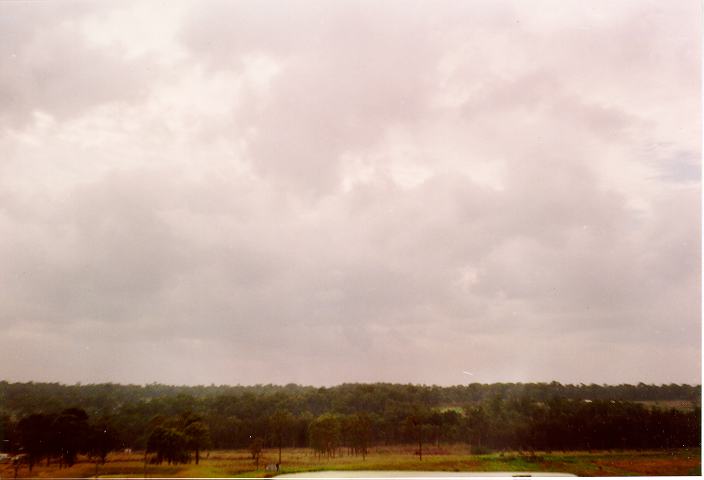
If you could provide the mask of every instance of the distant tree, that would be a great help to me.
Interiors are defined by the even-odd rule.
[[[325,453],[329,458],[334,456],[335,452],[340,440],[340,423],[338,417],[332,414],[323,414],[315,419],[309,426],[309,436],[312,448],[320,454]]]
[[[372,432],[372,426],[371,419],[367,413],[359,413],[352,417],[351,426],[351,441],[355,454],[361,454],[365,461]]]
[[[486,437],[489,426],[487,415],[482,407],[478,406],[465,409],[465,423],[467,431],[467,440],[478,452],[482,452],[482,444]]]
[[[315,448],[318,453],[333,456],[344,445],[356,454],[366,453],[355,422],[356,415],[367,414],[373,424],[367,442],[417,443],[419,457],[428,442],[469,442],[474,452],[490,449],[540,449],[669,448],[700,445],[701,387],[684,385],[563,385],[559,383],[508,383],[460,385],[449,387],[391,384],[345,384],[332,387],[307,387],[295,385],[213,386],[188,387],[159,385],[66,385],[43,383],[12,383],[0,381],[0,449],[26,454],[26,462],[61,460],[61,465],[70,463],[71,450],[81,452],[87,445],[70,445],[86,437],[65,433],[81,422],[81,415],[60,413],[75,404],[90,413],[109,414],[121,446],[145,449],[157,426],[175,430],[185,436],[188,425],[198,419],[209,428],[213,448],[247,448],[253,434],[272,447],[287,445]],[[430,412],[430,419],[419,429],[405,425],[415,405],[420,405]],[[293,422],[288,429],[279,430],[272,419],[279,412],[290,414]],[[186,437],[186,457],[196,450],[201,457],[203,445],[196,446]],[[446,407],[466,404],[464,412],[452,412]],[[38,429],[31,425],[36,421],[47,423]],[[34,414],[40,414],[39,420],[26,420]],[[320,419],[327,414],[327,424]]]
[[[165,459],[168,464],[186,463],[188,460],[188,450],[186,437],[183,433],[174,428],[166,427],[161,425],[154,428],[148,440],[147,449],[148,454],[152,452],[156,453],[155,463],[161,464]]]
[[[299,447],[305,447],[309,446],[309,429],[310,425],[314,419],[314,415],[307,411],[295,417],[294,417],[291,429],[292,439],[292,445]]]
[[[254,438],[250,444],[249,448],[252,458],[255,462],[255,467],[258,471],[259,467],[260,456],[263,448],[263,443],[262,439],[258,438]]]
[[[216,412],[211,412],[208,417],[206,425],[208,426],[211,441],[210,444],[212,448],[219,449],[241,447],[246,447],[247,443],[243,439],[246,433],[243,428],[243,424],[242,420],[233,415],[223,414],[219,414]]]
[[[418,444],[418,449],[417,453],[421,462],[423,457],[423,448],[424,436],[428,428],[428,422],[429,412],[424,407],[414,406],[413,411],[405,418],[405,428],[409,435],[415,438]]]
[[[274,443],[278,448],[278,464],[281,464],[282,447],[285,435],[287,434],[292,425],[294,420],[292,415],[288,412],[284,410],[278,410],[269,417],[268,423],[270,434]]]

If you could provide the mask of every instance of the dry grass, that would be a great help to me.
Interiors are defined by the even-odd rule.
[[[572,473],[583,476],[664,475],[699,475],[701,468],[700,449],[685,449],[670,451],[576,452],[554,453],[536,452],[532,454],[511,452],[483,455],[471,455],[465,445],[425,446],[423,461],[414,456],[415,446],[381,446],[372,449],[366,460],[344,453],[333,458],[320,458],[309,449],[284,449],[282,461],[282,473],[322,470],[401,470],[444,471],[552,471]],[[106,464],[98,466],[98,477],[134,477],[138,478],[175,477],[232,477],[236,476],[259,477],[270,476],[275,473],[264,471],[264,465],[277,462],[278,454],[276,450],[266,450],[261,457],[259,470],[255,470],[255,466],[248,452],[243,450],[212,451],[202,458],[200,465],[191,464],[179,465],[145,465],[143,453],[115,453],[110,455]],[[58,465],[37,465],[31,474],[25,465],[18,473],[18,477],[54,478],[58,477],[87,478],[96,476],[96,465],[80,457],[79,462],[71,468],[58,469]],[[11,465],[3,464],[0,468],[0,478],[11,478],[15,475]]]

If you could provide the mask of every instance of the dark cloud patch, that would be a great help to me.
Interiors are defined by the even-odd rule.
[[[689,151],[679,151],[668,160],[662,162],[662,172],[660,178],[671,182],[688,184],[695,183],[700,183],[702,178],[701,161],[700,155],[695,152]]]
[[[1,29],[0,40],[0,101],[3,106],[0,118],[7,126],[18,128],[31,121],[33,113],[40,112],[62,119],[75,117],[88,109],[104,103],[136,101],[145,97],[150,79],[156,72],[151,59],[142,58],[126,59],[125,52],[118,49],[91,45],[79,29],[81,22],[92,15],[105,14],[116,6],[105,4],[100,5],[83,2],[67,2],[60,5],[33,6],[20,3],[6,3],[0,6]]]

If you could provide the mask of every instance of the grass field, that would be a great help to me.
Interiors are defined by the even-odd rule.
[[[582,476],[598,476],[701,475],[700,449],[685,449],[666,451],[559,452],[536,452],[532,455],[526,453],[510,452],[481,455],[470,455],[464,445],[428,447],[422,462],[413,454],[414,448],[410,446],[378,447],[373,449],[364,461],[359,457],[345,455],[330,459],[320,459],[309,449],[285,449],[283,453],[281,473],[290,473],[323,470],[398,470],[467,472],[474,471],[534,471],[571,473]],[[265,451],[257,471],[248,451],[212,451],[197,465],[193,464],[177,465],[147,465],[145,471],[144,456],[138,453],[117,453],[110,455],[106,464],[98,466],[97,475],[102,478],[117,477],[155,478],[160,477],[264,477],[276,474],[264,470],[264,466],[277,461],[277,450]],[[59,469],[57,465],[46,466],[43,462],[30,473],[25,465],[19,470],[18,477],[96,477],[96,465],[81,458],[77,464],[70,468]],[[0,478],[14,478],[14,471],[11,465],[3,464],[0,468]]]

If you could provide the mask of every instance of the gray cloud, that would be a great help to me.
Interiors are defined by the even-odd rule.
[[[31,120],[34,113],[40,111],[61,119],[75,117],[95,106],[107,103],[143,101],[147,90],[150,76],[158,74],[160,69],[152,58],[140,57],[130,58],[123,49],[115,46],[108,47],[87,41],[81,25],[94,18],[107,18],[118,4],[96,4],[69,1],[40,7],[15,3],[0,4],[1,29],[0,53],[4,66],[0,74],[0,100],[3,106],[0,118],[8,127],[21,127]]]
[[[0,51],[0,99],[8,106],[0,115],[0,247],[0,366],[0,377],[10,379],[194,383],[339,383],[344,381],[463,382],[462,370],[471,369],[478,381],[557,380],[569,382],[698,382],[701,372],[700,138],[699,133],[699,27],[693,5],[619,2],[597,11],[574,1],[535,10],[513,2],[363,4],[365,3],[175,3],[158,11],[145,4],[76,4],[65,10],[43,5],[3,5],[0,9],[15,20]]]

